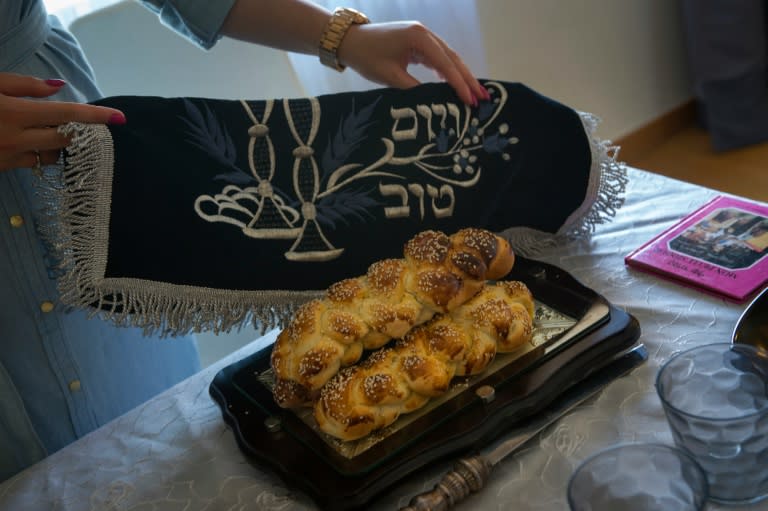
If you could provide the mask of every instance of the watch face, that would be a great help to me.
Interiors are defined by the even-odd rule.
[[[353,11],[354,15],[353,22],[357,24],[364,24],[369,22],[370,21],[368,17],[362,13],[358,11]]]
[[[357,24],[364,24],[370,22],[369,18],[364,14],[356,9],[350,8],[337,8],[334,14],[342,14],[351,17],[351,22]]]

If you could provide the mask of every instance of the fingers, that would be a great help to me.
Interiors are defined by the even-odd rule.
[[[469,87],[474,97],[478,99],[489,100],[490,96],[487,89],[483,87],[460,56],[441,39],[437,36],[434,36],[456,68],[464,81]]]
[[[0,96],[5,96],[3,103],[0,107],[0,121],[7,122],[23,127],[35,127],[54,126],[72,122],[118,124],[125,124],[125,116],[118,110],[111,108],[99,106],[64,102],[42,102],[23,99],[27,97],[39,98],[51,96],[67,84],[63,81],[58,79],[43,80],[33,77],[10,73],[0,73]]]
[[[11,141],[6,139],[5,144],[0,144],[0,171],[16,168],[33,168],[37,163],[36,153],[39,152],[41,164],[52,164],[58,161],[60,150],[65,147],[69,142],[68,138],[58,132],[56,128],[35,128],[23,130]]]
[[[23,130],[16,140],[16,149],[21,152],[30,151],[39,151],[58,150],[67,146],[70,140],[63,135],[55,128],[32,128]]]
[[[20,168],[34,168],[38,165],[37,158],[37,154],[34,150],[21,153],[16,153],[6,158],[0,158],[0,172]],[[40,165],[51,165],[58,162],[60,155],[60,150],[50,150],[48,151],[40,151]]]
[[[0,94],[15,97],[47,97],[57,92],[67,83],[62,80],[56,79],[51,79],[45,80],[33,77],[11,73],[0,73]]]
[[[61,155],[61,149],[57,149],[55,150],[39,151],[42,166],[43,165],[50,165],[54,164],[58,162]]]
[[[42,164],[56,163],[60,149],[68,144],[68,139],[59,133],[56,127],[70,122],[112,124],[125,124],[126,120],[124,114],[116,109],[100,106],[65,102],[43,101],[27,98],[41,98],[50,96],[67,84],[59,79],[42,80],[37,78],[10,73],[0,73],[0,170],[7,170],[12,168],[36,166],[38,153]]]
[[[473,92],[469,85],[455,63],[451,58],[446,51],[447,45],[441,44],[440,40],[425,28],[422,27],[414,43],[415,49],[422,57],[423,64],[433,69],[443,77],[454,89],[462,101],[468,104],[476,105],[477,101]],[[415,25],[417,28],[421,25]]]
[[[478,81],[458,54],[449,47],[447,43],[425,28],[424,32],[416,43],[418,45],[416,49],[422,56],[422,63],[436,71],[456,92],[465,104],[477,106],[478,99],[488,99],[488,92]]]
[[[338,50],[340,60],[366,78],[377,83],[400,88],[412,87],[419,83],[407,70],[409,64],[422,64],[436,71],[439,76],[451,85],[461,100],[469,105],[477,105],[479,99],[489,99],[488,93],[473,75],[459,55],[455,52],[441,39],[422,24],[410,21],[376,23],[352,26],[346,34]]]
[[[407,69],[400,68],[396,68],[391,80],[390,86],[398,88],[410,88],[420,84],[419,80],[414,77],[405,70]]]
[[[57,126],[71,122],[113,124],[125,124],[126,120],[124,114],[120,111],[112,108],[92,105],[64,102],[51,102],[27,101],[24,107],[25,119],[23,123],[25,127],[34,127]]]

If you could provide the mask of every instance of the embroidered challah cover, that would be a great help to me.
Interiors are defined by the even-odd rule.
[[[462,104],[448,85],[434,82],[406,90],[384,89],[291,99],[223,100],[200,98],[110,97],[97,103],[122,109],[129,122],[123,126],[69,124],[63,130],[72,137],[61,168],[46,173],[52,208],[47,228],[60,270],[59,285],[64,303],[98,312],[117,322],[173,334],[198,329],[225,330],[251,319],[265,327],[275,326],[300,304],[339,280],[360,275],[376,260],[402,257],[403,244],[416,233],[430,229],[452,233],[463,227],[480,227],[505,235],[521,255],[570,236],[588,236],[595,224],[609,220],[621,204],[626,175],[609,145],[594,138],[595,119],[538,93],[522,84],[485,80],[491,99],[473,107]]]

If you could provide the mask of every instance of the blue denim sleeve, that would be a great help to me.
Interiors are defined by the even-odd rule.
[[[192,335],[164,340],[144,335],[138,328],[119,328],[79,311],[69,311],[60,301],[52,265],[38,228],[43,202],[33,185],[32,174],[28,168],[0,172],[0,482],[96,428],[101,426],[198,371],[200,367],[196,341]],[[49,99],[73,102],[93,101],[101,96],[90,67],[75,40],[53,16],[48,17],[41,0],[0,0],[0,70],[31,76],[63,78],[68,85]]]
[[[220,29],[226,17],[236,0],[140,0],[144,5],[154,12],[158,14],[163,24],[169,27],[204,49],[211,49],[220,38]]]

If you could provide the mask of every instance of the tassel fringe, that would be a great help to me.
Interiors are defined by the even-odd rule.
[[[572,213],[557,233],[551,234],[525,227],[514,227],[499,233],[510,242],[517,252],[526,257],[537,257],[546,249],[566,242],[590,237],[598,225],[610,222],[624,202],[624,195],[628,181],[626,165],[618,160],[619,147],[614,145],[609,141],[597,139],[596,133],[600,120],[591,113],[579,112],[580,116],[590,143],[592,158],[589,181],[586,195],[581,207]]]
[[[105,126],[70,123],[59,130],[71,139],[66,164],[57,166],[40,177],[39,189],[46,207],[43,234],[55,265],[61,302],[69,307],[89,310],[92,316],[98,316],[121,326],[140,327],[147,333],[169,336],[203,331],[226,332],[250,322],[263,333],[286,323],[300,305],[320,295],[317,291],[232,291],[170,284],[138,279],[118,279],[104,278],[107,262],[113,158],[111,133]]]

